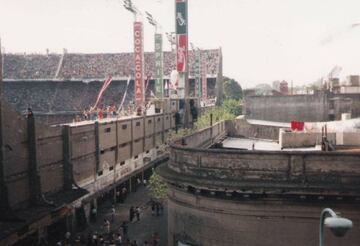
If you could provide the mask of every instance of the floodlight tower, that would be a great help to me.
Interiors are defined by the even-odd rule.
[[[145,11],[146,15],[147,15],[147,19],[150,24],[155,27],[154,41],[155,43],[154,47],[155,49],[155,93],[156,97],[162,100],[163,100],[164,96],[164,92],[163,71],[163,42],[162,37],[161,26],[153,17],[150,13]]]
[[[123,0],[124,5],[123,6],[134,15],[134,59],[135,65],[134,63],[135,70],[134,68],[135,74],[134,78],[135,86],[135,98],[137,109],[137,113],[141,115],[143,113],[145,102],[144,70],[144,59],[143,36],[144,38],[143,31],[142,14],[137,7],[133,4],[131,0]]]

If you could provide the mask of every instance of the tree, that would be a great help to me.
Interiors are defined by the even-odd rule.
[[[224,110],[235,116],[241,115],[242,113],[242,104],[240,100],[230,99],[228,99],[224,101],[223,106]]]
[[[225,78],[224,87],[224,93],[225,99],[233,99],[238,100],[242,99],[242,89],[239,83],[233,79]]]
[[[167,191],[167,187],[165,183],[166,182],[163,182],[161,178],[153,169],[153,173],[150,178],[149,181],[149,185],[150,195],[154,200],[161,201],[166,198]]]

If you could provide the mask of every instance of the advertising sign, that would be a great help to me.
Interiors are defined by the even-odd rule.
[[[176,17],[175,15],[176,21],[176,34],[186,34],[187,32],[187,1],[185,0],[176,0]]]
[[[207,75],[206,77],[207,72],[206,61],[204,60],[202,64],[202,97],[203,99],[207,99]]]
[[[136,105],[138,106],[142,106],[144,102],[145,98],[144,87],[144,62],[143,41],[143,31],[142,22],[134,22],[134,47],[135,69],[135,97]]]
[[[195,76],[195,96],[197,97],[201,97],[202,93],[201,87],[202,89],[201,71],[201,53],[198,49],[196,52],[195,50],[195,66],[194,70]]]
[[[156,93],[155,93],[157,98],[163,98],[164,91],[163,74],[163,60],[162,41],[162,34],[155,34],[155,81],[155,87]]]
[[[187,52],[187,35],[185,34],[179,34],[181,35],[177,35],[177,71],[180,72],[185,72],[186,70]]]

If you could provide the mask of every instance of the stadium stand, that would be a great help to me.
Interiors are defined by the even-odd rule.
[[[83,54],[67,53],[62,55],[58,54],[41,55],[37,54],[4,54],[4,79],[25,80],[43,79],[76,80],[103,79],[111,74],[114,78],[125,78],[134,73],[133,64],[133,53],[122,53],[112,54],[108,53],[98,54]],[[207,75],[217,75],[217,70],[219,54],[219,50],[215,49],[211,50],[202,50],[202,57],[207,61]],[[175,66],[175,54],[171,52],[164,52],[164,75],[168,77]],[[145,75],[154,76],[155,64],[154,53],[146,52],[144,56],[145,64]],[[194,58],[194,54],[190,50],[189,57],[190,76],[193,76]],[[60,63],[60,69],[58,69]]]

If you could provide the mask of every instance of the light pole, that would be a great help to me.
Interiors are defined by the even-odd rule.
[[[348,230],[352,228],[353,225],[351,220],[347,219],[348,218],[343,218],[337,215],[333,210],[329,208],[326,208],[321,212],[320,221],[319,242],[319,245],[322,246],[324,245],[324,225],[329,228],[333,233],[335,236],[340,237],[344,236]],[[327,217],[325,216],[330,215],[330,217],[325,218]]]

